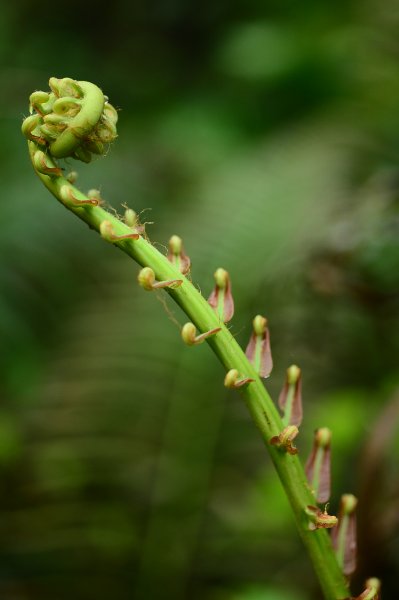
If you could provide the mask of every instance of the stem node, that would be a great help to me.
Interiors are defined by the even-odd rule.
[[[283,431],[277,436],[272,437],[270,440],[270,444],[275,446],[279,449],[292,455],[298,454],[298,449],[293,445],[293,441],[299,432],[298,427],[294,425],[290,425],[283,429]]]

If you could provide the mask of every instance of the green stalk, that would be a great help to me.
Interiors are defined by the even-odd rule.
[[[158,281],[182,280],[183,284],[174,289],[167,288],[166,292],[174,299],[201,333],[220,327],[219,332],[206,340],[227,371],[235,368],[240,374],[255,380],[240,389],[250,413],[270,454],[292,508],[300,535],[311,559],[326,600],[342,600],[350,597],[346,579],[339,566],[328,535],[325,529],[309,530],[309,518],[305,511],[308,505],[314,505],[314,497],[308,483],[302,466],[297,456],[283,452],[269,443],[271,438],[278,435],[284,429],[284,425],[260,378],[231,333],[193,284],[185,277],[157,250],[143,236],[136,240],[129,239],[117,240],[112,242],[142,266],[153,270]],[[93,229],[99,232],[101,223],[108,221],[112,226],[115,236],[123,236],[131,234],[132,230],[112,214],[99,206],[86,205],[78,206],[73,203],[73,199],[87,201],[87,197],[62,176],[60,171],[50,154],[46,154],[46,164],[51,170],[49,175],[39,171],[33,155],[43,148],[34,141],[29,141],[28,146],[33,165],[38,176],[50,192],[67,208],[85,222]]]

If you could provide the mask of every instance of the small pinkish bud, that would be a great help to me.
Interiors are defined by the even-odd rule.
[[[254,381],[254,379],[247,377],[242,377],[236,369],[232,369],[227,372],[224,380],[224,384],[226,388],[233,389],[237,389],[246,385]]]
[[[346,494],[341,497],[339,516],[339,524],[332,536],[332,544],[336,554],[338,562],[342,569],[344,575],[351,575],[356,569],[357,548],[356,529],[356,517],[355,513],[357,502],[357,498],[351,494]]]
[[[273,362],[271,352],[269,331],[267,325],[267,319],[261,315],[257,315],[253,321],[253,331],[249,342],[246,349],[246,356],[253,365],[258,374],[262,377],[269,377],[273,367]]]
[[[183,246],[182,240],[178,235],[173,235],[169,241],[169,251],[167,257],[170,262],[175,265],[180,272],[185,275],[189,272],[191,264],[190,258],[185,254]]]
[[[114,243],[130,239],[136,240],[140,237],[138,233],[130,233],[122,235],[115,235],[113,224],[107,220],[103,220],[100,225],[100,234],[103,239],[111,243]]]
[[[309,529],[314,530],[322,528],[331,528],[335,527],[338,523],[338,517],[328,514],[326,509],[322,512],[318,507],[312,506],[307,506],[306,511],[305,511],[309,518]]]
[[[180,286],[184,282],[181,280],[156,281],[154,271],[148,267],[144,267],[139,273],[138,278],[138,282],[140,286],[144,289],[148,291],[152,291],[156,289],[168,288],[173,289]]]
[[[302,396],[301,389],[302,387],[301,372],[300,368],[295,365],[291,365],[287,370],[286,380],[283,388],[280,394],[278,403],[280,408],[284,411],[283,420],[284,424],[293,424],[299,426],[302,421]]]
[[[275,436],[270,439],[270,444],[274,445],[280,449],[293,455],[298,453],[298,449],[293,445],[293,439],[297,436],[299,432],[298,428],[294,425],[290,425],[285,428],[278,436]]]
[[[214,274],[216,284],[214,289],[208,299],[208,302],[224,323],[230,321],[234,314],[234,302],[231,290],[231,286],[229,274],[226,270],[219,268]]]
[[[306,474],[311,488],[316,498],[317,502],[323,503],[329,501],[331,486],[331,453],[330,449],[331,435],[331,431],[327,428],[319,428],[315,433],[313,447],[305,468]]]
[[[199,344],[209,337],[214,335],[219,332],[222,328],[215,328],[199,335],[196,334],[196,328],[194,324],[189,322],[184,325],[182,329],[181,334],[183,340],[186,344],[190,346]]]

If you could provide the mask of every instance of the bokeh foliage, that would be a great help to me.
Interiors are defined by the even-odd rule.
[[[104,198],[121,213],[124,203],[141,212],[151,238],[162,246],[174,232],[182,236],[193,264],[192,275],[206,296],[211,290],[213,270],[222,265],[231,273],[236,304],[233,332],[244,346],[249,336],[251,317],[260,311],[270,319],[275,368],[267,386],[276,398],[287,366],[295,361],[304,369],[305,417],[298,446],[306,458],[315,426],[328,425],[333,429],[333,510],[344,491],[360,496],[360,564],[353,591],[358,592],[366,575],[382,576],[386,598],[393,597],[398,563],[398,407],[397,392],[399,248],[397,242],[399,127],[398,10],[394,0],[333,2],[251,1],[190,3],[164,0],[147,4],[117,0],[103,9],[94,1],[57,6],[47,1],[22,0],[1,6],[0,35],[2,224],[0,271],[1,380],[0,431],[1,494],[0,499],[0,596],[6,600],[122,599],[303,600],[320,595],[297,535],[287,502],[239,396],[222,389],[223,371],[206,347],[187,349],[180,341],[177,325],[185,320],[176,307],[143,292],[135,283],[137,268],[59,206],[33,176],[19,128],[31,90],[46,89],[49,76],[92,80],[103,88],[120,111],[119,139],[106,158],[79,168],[81,187],[100,187]]]

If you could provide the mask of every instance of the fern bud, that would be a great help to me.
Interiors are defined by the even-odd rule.
[[[182,240],[178,235],[173,235],[169,241],[169,251],[167,257],[170,262],[175,265],[180,272],[185,275],[189,272],[191,264],[190,258],[185,254],[183,246]]]
[[[182,329],[181,334],[183,340],[188,346],[197,345],[201,343],[211,336],[212,336],[219,332],[222,328],[215,328],[199,335],[196,334],[196,328],[193,323],[189,322],[184,325]]]
[[[254,381],[254,379],[244,376],[240,376],[239,372],[235,369],[230,369],[227,373],[224,380],[224,386],[230,389],[237,389],[241,387],[245,386]]]
[[[180,286],[184,282],[181,280],[156,281],[154,271],[148,267],[144,267],[139,273],[138,278],[138,282],[140,286],[144,289],[148,291],[152,291],[156,289],[169,288],[174,289]]]
[[[271,352],[269,331],[267,325],[267,319],[261,315],[257,315],[253,321],[253,331],[249,342],[246,349],[246,356],[253,365],[258,374],[262,377],[268,377],[272,371],[273,363]]]
[[[287,370],[286,375],[286,380],[283,388],[280,394],[278,402],[279,406],[284,412],[283,421],[286,425],[293,424],[299,426],[302,421],[302,413],[301,372],[300,368],[295,365],[291,365]]]
[[[124,221],[126,225],[137,233],[141,235],[145,235],[145,226],[140,223],[137,213],[132,209],[129,208],[125,210]]]
[[[315,431],[313,447],[305,468],[306,473],[309,483],[317,501],[321,503],[328,501],[330,497],[331,485],[331,453],[330,449],[331,439],[331,431],[327,428],[321,428]]]
[[[137,214],[134,210],[129,208],[130,209],[126,209],[124,216],[124,220],[127,226],[134,228],[137,226],[138,222],[138,218]]]
[[[332,544],[336,553],[337,559],[345,575],[351,575],[356,569],[357,548],[356,529],[356,517],[355,512],[357,504],[357,498],[351,494],[346,494],[341,497],[339,516],[339,522],[338,526],[334,531],[332,537]]]
[[[214,274],[215,282],[216,284],[214,289],[208,299],[208,302],[218,315],[223,322],[226,322],[230,321],[234,314],[234,302],[231,290],[231,284],[229,275],[227,271],[219,267]]]
[[[30,113],[36,112],[40,115],[43,116],[51,112],[52,102],[51,96],[48,92],[36,91],[31,94],[29,99],[30,103],[29,107]]]
[[[153,285],[155,282],[155,275],[154,271],[150,268],[148,267],[144,267],[146,268],[141,269],[138,276],[138,282],[140,286],[144,289],[148,291],[152,291],[153,289]]]
[[[104,154],[107,146],[117,137],[116,125],[117,119],[117,112],[108,102],[100,89],[93,84],[83,81],[75,81],[69,78],[58,79],[53,77],[49,79],[50,92],[34,92],[30,97],[30,109],[37,118],[33,121],[32,116],[25,119],[22,129],[25,136],[30,140],[45,145],[49,154],[56,158],[72,157],[85,162],[90,162],[93,154]]]
[[[33,141],[37,144],[45,146],[46,140],[39,126],[41,121],[41,117],[36,114],[35,115],[31,115],[24,120],[21,127],[21,130],[24,136],[29,140]]]

